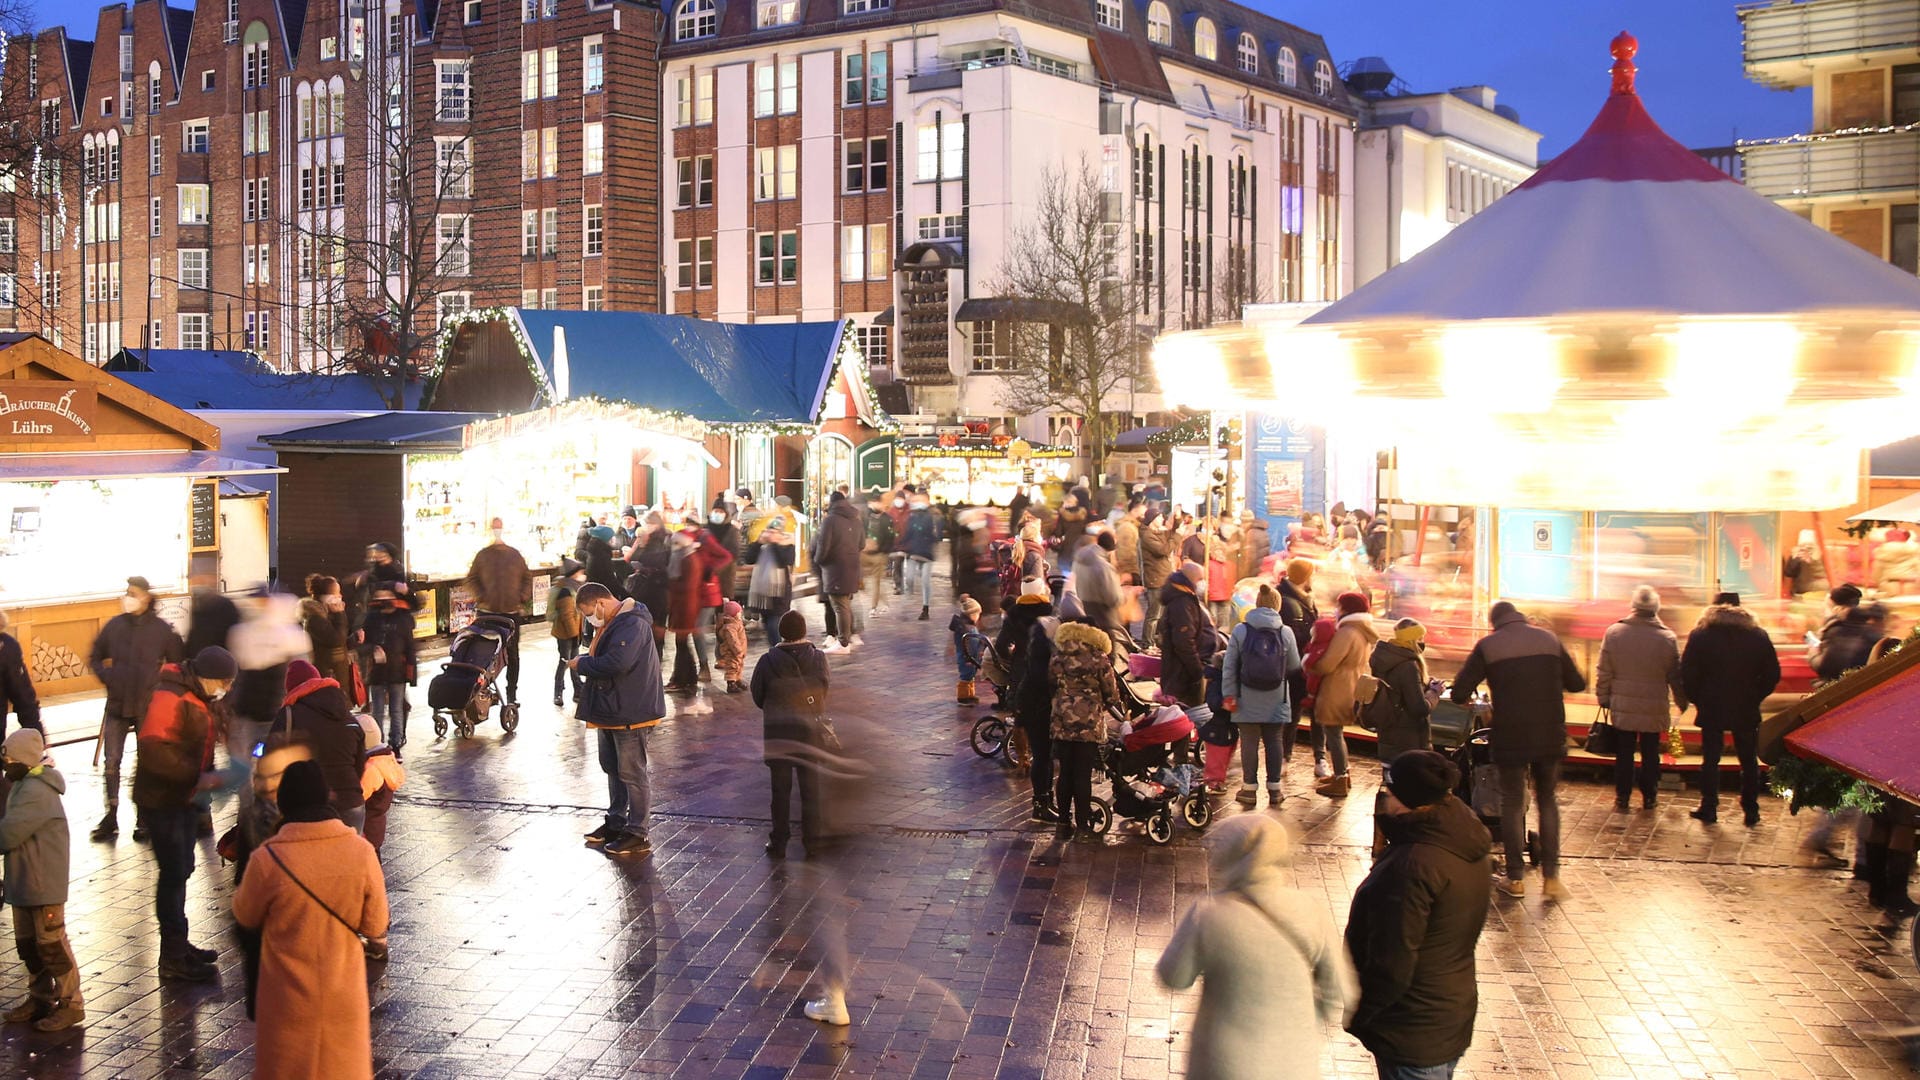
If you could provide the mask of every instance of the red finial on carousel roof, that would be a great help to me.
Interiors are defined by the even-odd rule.
[[[1633,58],[1637,54],[1638,43],[1636,38],[1624,29],[1610,42],[1610,52],[1614,59],[1611,69],[1613,95],[1635,95],[1635,78],[1637,71]]]

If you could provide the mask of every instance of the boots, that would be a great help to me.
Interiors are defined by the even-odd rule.
[[[90,835],[91,840],[97,842],[113,839],[118,835],[119,831],[117,821],[117,805],[110,805],[101,821],[95,826]]]
[[[930,608],[923,606],[918,617],[918,621],[929,621],[930,617]]]
[[[1345,798],[1350,792],[1350,779],[1348,775],[1343,774],[1326,778],[1316,785],[1316,791],[1326,797],[1333,799]]]
[[[1040,795],[1034,795],[1032,801],[1031,820],[1046,823],[1059,823],[1061,819],[1060,815],[1054,810],[1049,799]]]
[[[1240,805],[1250,808],[1255,807],[1258,802],[1258,790],[1253,784],[1243,784],[1236,794],[1236,800]]]
[[[1270,783],[1267,787],[1268,804],[1270,809],[1279,807],[1282,803],[1284,798],[1282,785]]]
[[[960,680],[957,684],[957,703],[965,705],[973,705],[978,703],[974,680]]]
[[[1876,883],[1879,887],[1879,897],[1872,902],[1892,916],[1905,916],[1920,911],[1920,904],[1916,904],[1908,895],[1908,887],[1916,862],[1916,854],[1910,851],[1887,851],[1882,875]]]

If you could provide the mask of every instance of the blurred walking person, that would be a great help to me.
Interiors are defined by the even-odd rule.
[[[507,704],[516,704],[520,670],[520,642],[519,615],[530,608],[532,597],[532,575],[524,556],[504,540],[504,522],[496,516],[489,523],[490,543],[474,555],[465,584],[474,594],[477,613],[500,615],[513,621],[515,630],[506,643],[505,690]]]
[[[808,640],[806,618],[796,610],[782,615],[779,627],[780,643],[764,653],[756,664],[750,683],[752,701],[763,712],[763,757],[771,773],[772,825],[766,851],[771,858],[784,859],[789,841],[791,804],[796,785],[799,791],[802,847],[811,855],[822,845],[820,778],[817,757],[821,747],[821,724],[825,721],[830,680],[825,655]]]
[[[127,587],[120,601],[122,612],[103,625],[91,648],[90,670],[106,689],[105,709],[98,746],[105,759],[105,815],[91,832],[93,842],[117,837],[122,765],[127,737],[145,716],[159,682],[162,666],[184,660],[184,641],[153,609],[153,595],[146,577],[128,577]],[[144,825],[136,819],[135,841],[148,839]]]

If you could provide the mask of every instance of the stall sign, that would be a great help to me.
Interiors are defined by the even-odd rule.
[[[218,479],[204,479],[193,482],[190,491],[191,551],[196,553],[214,551],[219,548]]]
[[[1326,442],[1324,430],[1310,426],[1301,420],[1272,414],[1258,413],[1249,415],[1242,446],[1246,463],[1247,507],[1266,520],[1277,545],[1310,508],[1322,506],[1325,498]],[[1167,468],[1155,468],[1154,475],[1167,475]]]
[[[0,383],[0,436],[42,443],[84,441],[93,439],[97,410],[97,393],[94,387],[78,386],[70,382],[29,380]]]
[[[1584,515],[1570,511],[1511,509],[1500,511],[1498,543],[1501,596],[1517,600],[1568,600],[1582,598],[1581,553],[1577,548]]]
[[[1777,596],[1781,560],[1778,551],[1778,516],[1770,513],[1722,514],[1718,534],[1718,570],[1716,590],[1734,591],[1746,596]]]
[[[424,588],[412,587],[412,601],[415,619],[414,637],[418,639],[435,637],[439,632],[438,622],[437,590],[430,587]]]
[[[555,575],[550,573],[532,575],[532,592],[531,613],[536,617],[544,617],[548,614],[547,605],[547,599],[555,579]]]
[[[464,584],[449,587],[449,608],[447,622],[447,633],[452,634],[457,633],[472,623],[477,612],[477,604],[475,596]]]

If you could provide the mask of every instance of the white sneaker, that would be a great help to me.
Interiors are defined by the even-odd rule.
[[[1323,759],[1316,762],[1315,767],[1315,777],[1321,779],[1328,778],[1333,775],[1332,767],[1328,761]]]
[[[888,611],[888,607],[885,604],[871,608],[870,615],[883,615]]]
[[[837,639],[829,638],[825,644],[820,647],[819,651],[827,655],[834,655],[846,653],[850,650],[845,646],[841,645]]]
[[[861,635],[857,634],[852,635],[846,647],[850,651],[863,645],[864,643]]]
[[[846,1026],[850,1024],[850,1015],[846,1007],[843,991],[829,990],[823,998],[806,1002],[803,1009],[804,1013],[809,1019],[833,1026]]]

